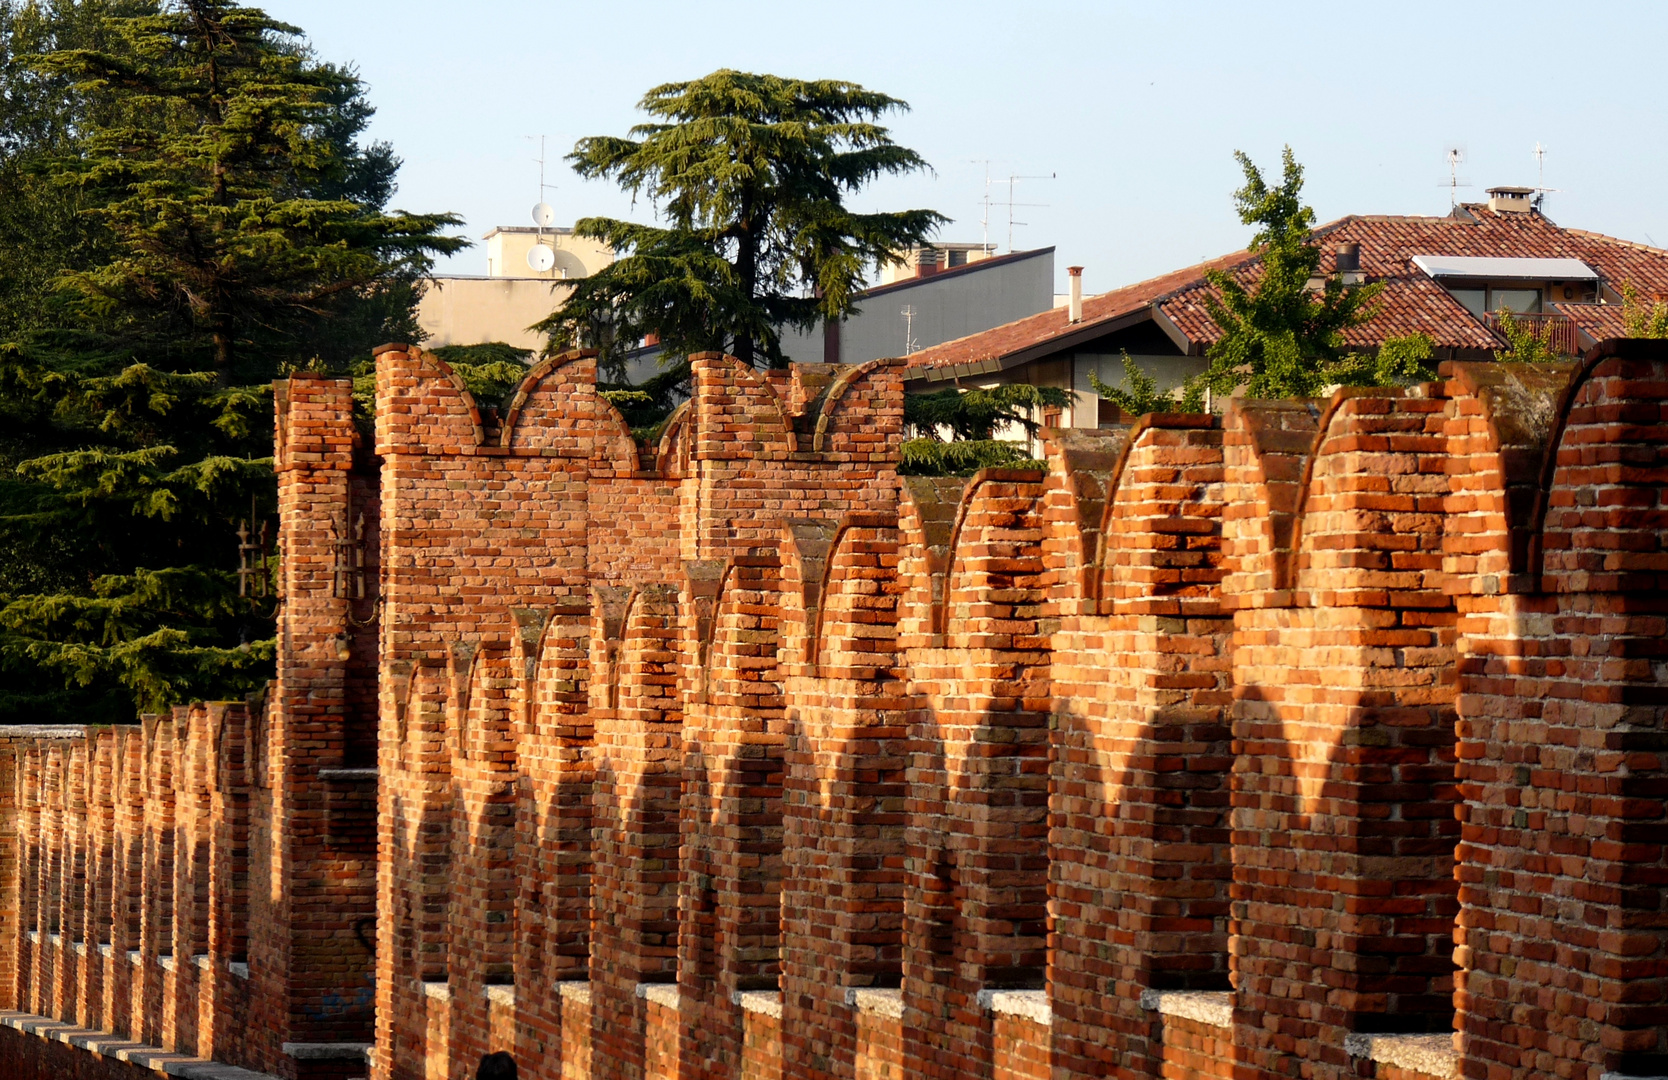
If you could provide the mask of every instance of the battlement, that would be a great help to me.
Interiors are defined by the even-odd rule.
[[[1270,1078],[1656,1075],[1668,1059],[1668,820],[1662,644],[1668,611],[1668,347],[1614,340],[1571,367],[1454,363],[1433,383],[1285,402],[1232,401],[1222,416],[1157,415],[1105,430],[1048,432],[1047,467],[947,479],[896,476],[903,389],[895,363],[756,372],[714,353],[692,358],[694,393],[653,448],[639,446],[595,385],[594,356],[576,351],[536,366],[503,409],[483,408],[437,358],[397,345],[379,352],[375,439],[357,435],[346,381],[300,378],[279,386],[278,458],[284,550],[279,676],[260,705],[203,704],[126,729],[25,732],[1,740],[0,983],[24,1019],[0,1027],[0,1062],[46,1076],[28,1033],[62,1023],[285,1077],[463,1078],[487,1050],[510,1050],[526,1077],[610,1080],[921,1076]],[[362,591],[345,524],[364,512]]]

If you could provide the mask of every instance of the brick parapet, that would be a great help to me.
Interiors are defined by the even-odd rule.
[[[1316,1076],[1344,1076],[1343,1036],[1350,1031],[1441,1031],[1451,1024],[1455,833],[1453,664],[1456,616],[1442,577],[1442,510],[1450,489],[1444,457],[1447,402],[1427,386],[1399,393],[1340,391],[1321,414],[1292,521],[1288,606],[1240,607],[1235,624],[1234,912],[1240,1041],[1260,1075],[1276,1075],[1291,1040],[1313,1043]],[[1318,972],[1331,972],[1320,1009],[1307,989]]]
[[[278,459],[286,520],[282,670],[263,707],[210,706],[146,720],[141,730],[16,744],[15,1002],[287,1075],[344,1075],[353,1050],[329,1012],[371,992],[357,935],[375,934],[376,1077],[465,1076],[485,1049],[513,1048],[527,1077],[1033,1075],[1394,1077],[1412,1066],[1357,1054],[1362,1038],[1456,1035],[1458,1070],[1509,1078],[1651,1070],[1664,1052],[1660,729],[1663,356],[1642,342],[1595,355],[1575,372],[1452,364],[1439,384],[1289,403],[1232,402],[1223,418],[1153,417],[1103,432],[1050,432],[1049,470],[936,480],[892,475],[902,408],[895,365],[753,374],[718,356],[698,358],[695,396],[653,451],[633,445],[580,353],[540,365],[502,410],[474,402],[438,360],[399,346],[379,357],[379,480],[366,483],[345,381],[299,378],[282,387]],[[340,596],[337,521],[353,506],[374,508],[367,597]],[[1143,1008],[1144,994],[1223,995],[1208,1020]],[[376,659],[376,772],[369,768],[369,659]],[[346,917],[367,893],[375,837],[375,924]]]
[[[37,852],[28,857],[45,875],[25,932],[12,940],[34,960],[28,978],[11,982],[39,1015],[61,1014],[67,1023],[182,1055],[239,1056],[249,1000],[229,971],[235,935],[222,933],[214,911],[248,913],[247,883],[229,872],[244,855],[242,824],[234,802],[248,794],[242,765],[248,709],[240,703],[209,703],[146,718],[140,727],[83,729],[13,736],[12,746],[29,737],[24,768],[12,774],[24,787],[19,809],[39,814]]]
[[[706,634],[702,684],[686,697],[682,725],[682,850],[678,975],[682,1005],[680,1076],[733,1079],[742,1073],[746,1030],[738,993],[778,988],[783,837],[783,784],[786,725],[778,659],[782,602],[781,559],[773,553],[730,558],[718,578],[710,617],[689,629]]]
[[[1661,645],[1667,615],[1662,560],[1668,526],[1662,493],[1668,489],[1668,360],[1654,344],[1619,341],[1594,351],[1541,415],[1549,444],[1537,481],[1521,585],[1470,622],[1460,670],[1463,837],[1456,868],[1462,906],[1457,944],[1460,1048],[1466,1070],[1484,1065],[1498,1076],[1650,1074],[1667,1068],[1668,926],[1663,917],[1668,846],[1664,844]]]
[[[375,766],[376,696],[366,675],[375,669],[389,547],[379,536],[381,512],[374,489],[356,472],[365,450],[355,423],[351,380],[298,376],[275,385],[279,490],[278,671],[264,701],[253,757],[251,848],[247,956],[250,1023],[240,1062],[288,1078],[319,1072],[319,1066],[285,1052],[285,1044],[367,1043],[373,1036],[374,957],[369,947],[376,919],[375,772]],[[172,978],[192,983],[197,977],[188,952],[176,947]]]
[[[906,653],[911,708],[903,986],[905,1055],[912,1062],[933,1061],[962,1075],[989,1075],[990,1020],[977,1005],[978,991],[991,986],[1041,986],[1045,977],[1050,685],[1044,556],[1044,473],[1020,470],[984,470],[969,481],[953,520],[940,609],[932,647],[911,646]]]
[[[1221,432],[1213,426],[1151,418],[1128,433],[1115,433],[1116,465],[1089,505],[1051,504],[1051,529],[1072,535],[1091,520],[1099,540],[1090,573],[1073,576],[1079,593],[1059,595],[1064,616],[1051,640],[1054,713],[1050,809],[1050,998],[1053,1061],[1072,1075],[1095,1075],[1117,1063],[1134,1074],[1159,1074],[1165,1058],[1141,999],[1153,989],[1227,990],[1229,885],[1233,862],[1228,820],[1229,776],[1233,759],[1227,710],[1233,685],[1230,657],[1231,621],[1221,609],[1224,461]]]

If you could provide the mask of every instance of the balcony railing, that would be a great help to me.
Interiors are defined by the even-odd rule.
[[[1576,324],[1569,316],[1558,313],[1513,313],[1508,316],[1520,327],[1530,329],[1555,353],[1565,356],[1576,356],[1581,352]],[[1501,313],[1491,312],[1486,315],[1485,322],[1491,330],[1504,336],[1500,326]]]

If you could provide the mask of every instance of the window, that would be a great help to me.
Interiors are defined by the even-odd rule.
[[[1487,290],[1483,288],[1457,288],[1449,290],[1451,296],[1477,318],[1482,318],[1487,308]]]
[[[1479,319],[1490,313],[1498,312],[1503,306],[1516,313],[1523,314],[1539,313],[1542,309],[1542,291],[1539,287],[1470,285],[1459,287],[1451,287],[1447,290],[1454,299]]]
[[[1497,311],[1504,307],[1515,313],[1538,313],[1541,309],[1541,294],[1539,289],[1504,288],[1490,290],[1490,311]]]

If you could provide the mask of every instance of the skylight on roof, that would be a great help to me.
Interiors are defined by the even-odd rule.
[[[1599,280],[1599,275],[1594,269],[1580,260],[1571,258],[1476,257],[1415,255],[1411,261],[1431,278],[1510,279],[1542,281]]]

